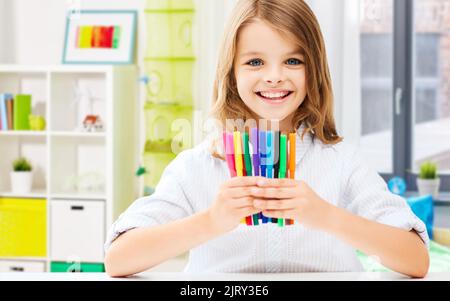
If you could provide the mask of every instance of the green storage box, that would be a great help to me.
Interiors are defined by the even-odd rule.
[[[147,0],[146,5],[146,9],[155,10],[193,10],[195,7],[193,0]]]
[[[104,264],[102,263],[84,263],[62,262],[51,262],[51,272],[103,272],[105,271]]]
[[[192,39],[192,29],[194,18],[194,11],[160,12],[156,11],[152,12],[146,12],[147,28],[147,48],[145,56],[151,58],[167,58],[171,57],[194,58],[194,53]]]
[[[177,104],[188,106],[193,106],[192,82],[194,62],[194,60],[186,59],[161,60],[147,59],[145,62],[145,71],[149,79],[149,82],[147,86],[147,101],[156,103]]]
[[[175,154],[171,152],[165,153],[161,152],[161,153],[156,152],[152,153],[145,152],[144,155],[144,165],[146,169],[146,172],[144,176],[144,185],[152,192],[153,192],[160,179],[162,174],[164,170],[167,166],[176,156]]]
[[[146,151],[159,151],[177,153],[185,149],[192,147],[193,112],[192,107],[188,106],[172,105],[147,103],[145,107],[146,133],[146,138],[148,141],[146,147]]]

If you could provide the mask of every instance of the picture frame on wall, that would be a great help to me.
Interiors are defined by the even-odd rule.
[[[133,10],[76,10],[68,12],[66,19],[66,28],[62,64],[133,64],[135,59],[136,30],[137,26],[137,11]]]

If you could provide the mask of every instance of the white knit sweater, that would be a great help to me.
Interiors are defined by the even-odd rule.
[[[191,250],[185,272],[317,272],[358,271],[363,270],[354,250],[350,245],[325,232],[307,228],[296,222],[295,225],[282,227],[270,223],[257,226],[247,226],[242,224],[232,231],[205,243]],[[383,179],[365,163],[356,148],[343,142],[333,145],[324,145],[320,140],[306,134],[303,142],[300,138],[302,127],[297,131],[296,179],[305,181],[322,199],[363,217],[407,230],[415,229],[428,246],[428,238],[425,226],[412,212],[403,198],[390,193]],[[230,177],[226,162],[211,156],[208,150],[208,142],[206,141],[196,147],[181,153],[167,166],[155,191],[151,196],[138,199],[126,210],[110,228],[105,245],[105,251],[120,233],[138,227],[149,227],[170,222],[207,209],[215,199],[219,185]]]

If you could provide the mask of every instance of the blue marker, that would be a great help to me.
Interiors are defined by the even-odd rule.
[[[261,175],[262,177],[266,177],[267,152],[266,137],[266,132],[264,131],[259,131],[259,142],[258,140],[259,148],[259,155],[260,161],[259,159]],[[263,224],[267,223],[269,222],[269,218],[265,216],[264,216],[261,211],[259,214]]]
[[[266,132],[264,131],[259,131],[259,142],[258,140],[259,146],[259,152],[261,176],[264,177],[266,177],[266,164],[267,160],[266,139]]]
[[[273,131],[269,131],[265,133],[267,133],[266,144],[267,145],[266,149],[267,153],[266,170],[267,170],[266,174],[268,178],[273,178],[273,174],[274,156],[274,133]]]
[[[268,153],[267,155],[267,159],[266,168],[267,172],[266,173],[268,178],[274,178],[273,170],[274,164],[274,155],[275,151],[274,146],[275,148],[274,132],[272,131],[268,131],[266,141],[267,147],[266,149]],[[278,222],[277,218],[272,218],[269,220],[273,223],[278,223]]]

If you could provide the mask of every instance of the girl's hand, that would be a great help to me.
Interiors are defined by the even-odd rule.
[[[224,233],[230,231],[239,225],[242,218],[260,212],[260,210],[254,207],[254,198],[251,194],[251,189],[256,187],[256,181],[263,179],[262,177],[248,177],[235,177],[222,184],[218,192],[216,199],[212,205],[208,210],[208,214],[211,220],[211,226],[220,233]]]
[[[276,218],[286,218],[293,219],[303,224],[308,227],[320,229],[325,229],[329,214],[334,206],[321,198],[303,181],[298,181],[291,179],[273,179],[263,178],[257,181],[257,187],[251,187],[254,198],[254,207],[262,211],[264,216]]]

